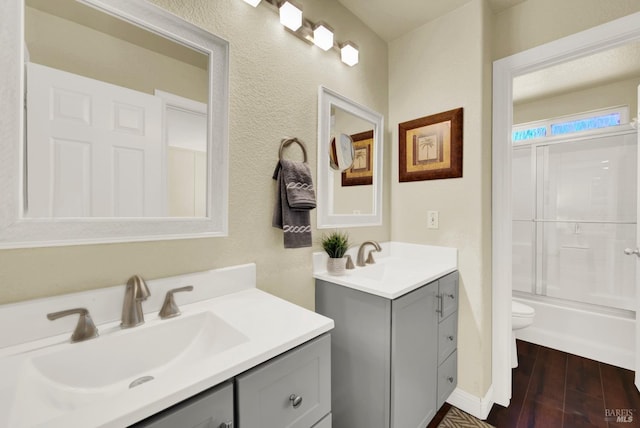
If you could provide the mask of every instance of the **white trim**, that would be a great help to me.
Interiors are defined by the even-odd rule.
[[[382,224],[383,153],[384,127],[383,115],[361,104],[355,102],[321,85],[318,91],[318,152],[317,195],[318,199],[317,224],[317,229],[343,227],[377,226]],[[374,134],[373,145],[373,210],[372,214],[333,214],[333,188],[331,184],[331,178],[332,170],[329,165],[328,147],[330,139],[331,117],[331,106],[335,106],[372,124]]]
[[[491,409],[494,403],[493,400],[493,386],[491,386],[483,397],[478,397],[463,390],[458,387],[455,389],[447,400],[448,403],[469,414],[470,414],[479,419],[485,420],[488,416]]]
[[[511,190],[511,133],[513,112],[512,107],[512,81],[514,77],[541,69],[556,64],[614,47],[631,41],[640,40],[640,13],[635,13],[625,17],[514,55],[495,61],[493,69],[493,138],[492,233],[493,242],[492,265],[493,280],[492,371],[492,382],[494,390],[494,401],[504,406],[508,405],[511,397],[511,367],[510,363],[511,351],[511,247],[512,243],[511,226],[512,211]]]
[[[208,55],[211,82],[208,95],[210,110],[210,119],[208,125],[209,146],[208,157],[208,217],[191,219],[173,218],[139,218],[133,219],[93,218],[31,219],[22,217],[23,197],[23,109],[24,77],[23,68],[24,46],[23,40],[24,14],[23,0],[5,1],[0,19],[0,47],[0,93],[3,101],[0,105],[0,249],[68,245],[210,237],[228,235],[228,153],[229,43],[143,0],[82,0],[82,2],[182,43]]]

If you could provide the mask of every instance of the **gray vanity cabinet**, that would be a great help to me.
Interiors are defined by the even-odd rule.
[[[315,428],[332,428],[331,407],[331,340],[329,334],[324,334],[241,374],[231,380],[202,393],[132,426],[134,428]]]
[[[292,428],[331,427],[331,386],[330,382],[331,370],[331,340],[329,335],[324,335],[236,377],[235,381],[238,416],[237,424],[239,428]]]
[[[219,428],[234,428],[234,391],[232,382],[228,382],[213,388],[174,406],[167,410],[134,425],[133,428],[200,428],[204,427]]]
[[[424,428],[455,387],[457,364],[455,348],[457,341],[457,271],[392,300],[322,280],[316,280],[316,312],[334,319],[335,325],[331,337],[332,369],[332,411],[334,428]],[[446,299],[445,291],[453,293],[455,297]]]

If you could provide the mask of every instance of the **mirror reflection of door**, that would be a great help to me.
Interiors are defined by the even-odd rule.
[[[27,191],[25,215],[29,217],[206,217],[208,56],[200,52],[72,0],[25,0],[25,35],[27,86],[25,177]],[[168,108],[164,99],[154,94],[161,91],[200,105],[197,112]],[[197,149],[182,147],[177,138],[186,138],[181,121],[189,122],[201,140]],[[182,150],[182,161],[176,161],[178,150]]]
[[[328,171],[331,177],[333,195],[332,214],[372,214],[374,210],[374,192],[372,181],[375,171],[373,171],[373,124],[333,105],[331,111],[331,128],[330,133],[332,137],[339,138],[341,134],[349,135],[353,141],[354,147],[354,154],[353,165],[344,172],[332,170]],[[354,177],[367,178],[367,180],[344,180],[343,177]],[[365,138],[370,132],[371,138]]]

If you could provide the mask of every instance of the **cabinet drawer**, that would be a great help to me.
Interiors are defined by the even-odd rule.
[[[217,427],[228,425],[233,427],[234,419],[233,388],[233,383],[227,383],[211,389],[175,405],[168,409],[134,425],[130,428],[174,428],[178,427],[187,428],[192,427],[196,428],[205,427]]]
[[[312,427],[315,428],[332,428],[332,417],[331,413],[327,415],[322,419],[322,420]]]
[[[440,364],[457,348],[457,326],[458,316],[457,312],[455,312],[442,321],[439,325],[438,356],[438,364]]]
[[[330,412],[331,393],[330,336],[324,335],[237,377],[236,381],[238,420],[238,428],[269,428],[273,427],[290,428],[310,428]]]
[[[439,295],[441,300],[440,305],[440,322],[457,310],[458,304],[458,272],[453,272],[439,280]]]
[[[437,408],[439,409],[454,390],[457,384],[457,351],[455,351],[439,366],[438,371],[437,394]]]

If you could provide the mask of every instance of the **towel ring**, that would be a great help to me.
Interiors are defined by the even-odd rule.
[[[301,148],[304,156],[304,161],[306,164],[307,160],[307,153],[305,143],[298,139],[299,138],[293,137],[295,138],[284,138],[281,143],[279,151],[279,159],[283,159],[282,158],[283,149],[293,143],[297,143]]]

